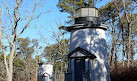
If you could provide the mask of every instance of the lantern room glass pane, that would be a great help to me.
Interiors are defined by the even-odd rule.
[[[88,8],[82,8],[82,17],[89,16],[89,14],[88,11],[89,13]]]
[[[77,17],[82,17],[81,10],[80,8],[77,12]]]
[[[82,8],[78,9],[77,13],[77,17],[85,17],[89,16],[98,17],[98,10],[95,8],[88,7],[86,8]]]
[[[98,17],[98,10],[96,8],[96,17]]]
[[[95,9],[93,8],[89,8],[89,16],[95,16]]]

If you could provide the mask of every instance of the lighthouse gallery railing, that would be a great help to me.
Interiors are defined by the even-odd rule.
[[[89,72],[83,72],[82,75],[82,81],[90,81],[89,74]],[[72,74],[70,73],[65,73],[65,81],[72,81]]]

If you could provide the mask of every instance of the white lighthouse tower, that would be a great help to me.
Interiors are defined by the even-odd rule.
[[[101,23],[100,19],[98,15],[98,9],[94,7],[84,6],[86,7],[82,7],[77,10],[77,18],[75,18],[75,24],[66,28],[71,34],[70,41],[70,47],[68,57],[68,71],[65,76],[65,81],[110,81],[110,77],[109,70],[107,53],[107,49],[105,37],[105,31],[107,28],[107,26]]]

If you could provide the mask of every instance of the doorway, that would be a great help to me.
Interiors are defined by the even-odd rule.
[[[75,59],[75,66],[74,64],[75,68],[75,81],[83,81],[82,75],[84,71],[85,73],[85,59]]]

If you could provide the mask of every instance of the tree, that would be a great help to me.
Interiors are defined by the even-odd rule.
[[[77,9],[84,6],[84,4],[85,0],[59,0],[58,4],[57,5],[57,6],[60,10],[61,12],[65,12],[69,14],[71,16],[67,17],[71,19],[67,21],[67,23],[72,24],[74,24],[74,18],[76,18],[77,13]],[[89,5],[94,7],[97,1],[102,1],[100,0],[87,0],[89,3]]]
[[[15,62],[14,60],[14,66],[15,68],[13,69],[17,69],[13,72],[15,73],[14,76],[15,78],[15,76],[19,78],[18,80],[21,81],[22,79],[20,78],[23,78],[23,81],[28,81],[37,80],[38,66],[38,60],[42,62],[42,61],[38,55],[36,56],[35,56],[35,52],[37,52],[36,48],[39,47],[38,41],[37,39],[33,39],[31,40],[28,38],[18,38],[17,43],[18,53],[15,59],[14,58]],[[34,58],[33,56],[38,57],[39,58]],[[18,76],[18,74],[22,75],[24,76]],[[15,80],[17,79],[16,77]],[[24,66],[21,66],[22,65]],[[17,66],[19,67],[16,67]]]
[[[12,81],[13,71],[13,61],[17,54],[16,49],[17,49],[16,46],[17,40],[22,33],[26,30],[32,21],[40,17],[43,13],[44,12],[41,12],[37,14],[34,14],[39,10],[37,9],[43,6],[42,1],[42,0],[33,1],[33,5],[30,9],[26,11],[27,7],[25,10],[26,5],[25,5],[26,3],[25,2],[27,1],[23,0],[14,0],[10,2],[12,2],[11,5],[8,1],[4,0],[4,2],[0,4],[3,4],[4,6],[3,8],[8,11],[3,11],[5,12],[5,16],[7,21],[1,20],[4,21],[2,22],[7,24],[2,24],[1,23],[0,30],[3,31],[5,31],[5,36],[2,37],[5,39],[0,38],[0,43],[1,45],[0,47],[2,47],[2,51],[4,55],[4,62],[6,69],[7,79],[8,81]],[[9,41],[8,42],[8,46],[5,41],[4,43],[5,40]],[[2,26],[5,27],[3,30],[1,28]],[[10,58],[6,58],[7,54],[9,57]],[[9,50],[9,52],[5,52],[8,50]],[[24,13],[24,12],[28,12],[29,13]],[[1,33],[2,33],[1,31],[0,36],[1,38]],[[6,16],[7,14],[8,16],[8,17]],[[27,6],[29,6],[28,4]],[[1,14],[2,16],[2,13]]]
[[[3,54],[1,52],[2,48],[1,45],[2,33],[2,29],[1,25],[2,21],[3,10],[3,6],[1,4],[0,7],[0,54]]]
[[[65,37],[62,30],[59,30],[59,32],[55,32],[53,31],[52,33],[53,37],[52,37],[54,41],[54,44],[46,46],[44,49],[43,54],[42,54],[44,58],[46,58],[48,63],[54,64],[53,65],[54,77],[55,81],[64,81],[64,76],[65,78],[64,73],[64,71],[67,71],[67,55],[69,52],[69,40],[65,38]]]
[[[112,65],[112,63],[115,62],[115,66],[117,67],[117,51],[119,46],[118,42],[119,44],[120,33],[119,35],[120,32],[117,26],[116,27],[117,23],[118,11],[117,10],[115,6],[115,5],[110,2],[104,6],[100,7],[99,10],[100,13],[99,13],[101,17],[103,22],[107,24],[109,24],[109,26],[111,26],[108,31],[108,35],[111,35],[111,39],[109,40],[111,40],[110,45],[108,42],[108,47],[111,47],[107,50],[111,51],[109,52],[110,54],[110,63],[109,63],[111,67]],[[118,5],[116,6],[120,6],[122,5]],[[114,59],[112,58],[115,57]],[[116,61],[113,61],[114,60]]]
[[[111,27],[110,28],[110,32],[112,37],[112,41],[111,45],[112,43],[111,52],[111,61],[109,62],[112,62],[112,59],[115,53],[115,59],[118,59],[117,58],[118,54],[120,55],[121,53],[117,51],[114,50],[118,50],[121,49],[117,47],[122,47],[122,53],[123,67],[125,62],[124,60],[125,56],[127,57],[127,66],[129,67],[131,59],[132,57],[132,61],[135,53],[134,51],[135,47],[135,45],[134,47],[135,43],[134,41],[135,41],[134,37],[136,36],[135,33],[137,31],[133,31],[136,30],[136,26],[135,24],[137,20],[136,18],[137,16],[136,17],[136,12],[134,12],[136,8],[136,4],[137,5],[135,1],[131,0],[132,1],[126,0],[113,0],[110,2],[104,6],[103,6],[99,9],[100,13],[102,16],[104,22],[108,23]],[[115,65],[116,64],[116,60],[115,61]],[[117,49],[114,48],[116,47]],[[116,36],[118,37],[115,37]]]
[[[37,80],[37,76],[38,64],[37,59],[34,59],[33,57],[35,53],[34,54],[35,50],[35,47],[39,45],[35,43],[37,42],[35,41],[36,39],[29,40],[31,39],[27,38],[18,38],[16,46],[17,46],[17,54],[15,59],[14,57],[13,64],[13,81],[26,81]],[[0,76],[0,80],[6,80],[6,77],[5,78],[4,75],[6,76],[6,71],[5,68],[3,58],[4,60],[4,55],[1,55],[0,58],[0,62],[1,66],[0,67],[0,71],[1,75]],[[8,56],[5,58],[9,58]]]
[[[68,70],[67,69],[67,56],[69,47],[68,49],[69,44],[68,46],[68,40],[64,39],[62,39],[59,43],[48,46],[45,47],[43,54],[43,56],[47,59],[48,63],[50,63],[54,65],[54,77],[55,81],[64,81],[64,71]]]
[[[4,63],[4,54],[1,54],[0,57],[0,79],[1,81],[5,81],[6,79],[6,71]],[[8,58],[8,57],[7,56],[7,58]]]

